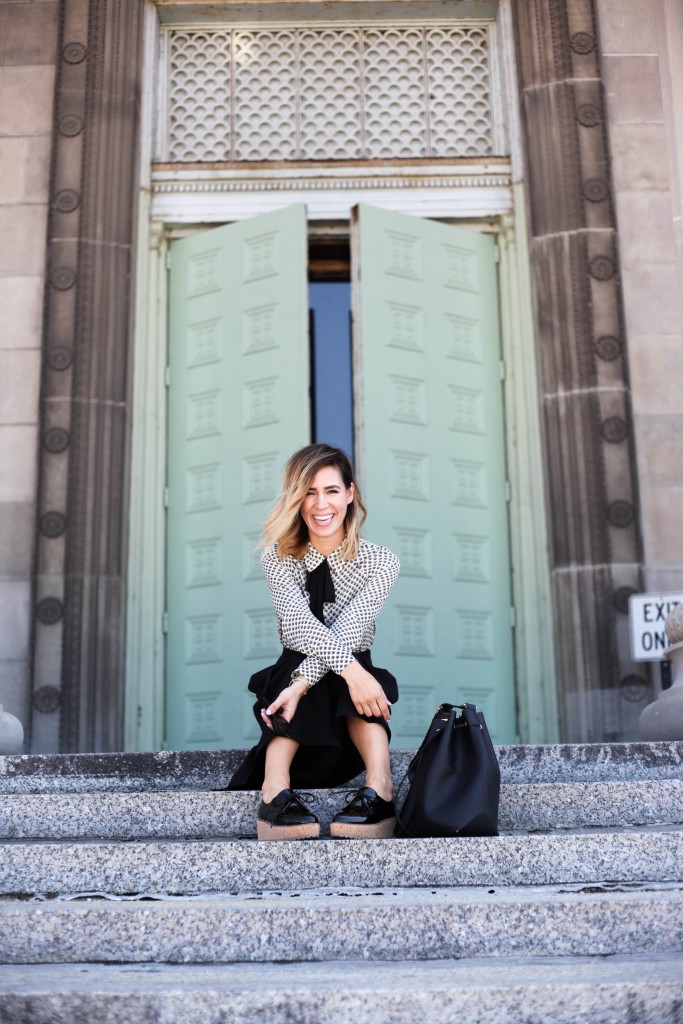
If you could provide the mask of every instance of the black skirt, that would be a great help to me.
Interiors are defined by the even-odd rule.
[[[296,788],[333,788],[347,783],[365,769],[362,760],[348,733],[346,718],[352,716],[383,725],[390,739],[390,730],[383,718],[358,715],[352,702],[347,685],[341,676],[330,671],[301,699],[290,725],[290,737],[300,744],[291,767],[291,787]],[[266,747],[275,735],[261,719],[261,710],[268,707],[291,682],[291,675],[304,659],[305,655],[285,648],[276,664],[253,674],[247,688],[258,697],[252,710],[261,730],[261,737],[257,745],[247,752],[243,762],[234,774],[227,788],[231,790],[261,789],[264,777]],[[380,683],[388,700],[394,705],[399,698],[396,678],[389,671],[373,666],[369,650],[355,653],[355,657]]]

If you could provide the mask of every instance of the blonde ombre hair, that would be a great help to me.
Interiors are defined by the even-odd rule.
[[[308,529],[299,511],[319,469],[334,466],[339,471],[346,489],[354,486],[354,496],[347,508],[344,524],[346,535],[339,551],[343,560],[353,560],[358,556],[360,545],[360,531],[367,516],[349,458],[343,450],[324,444],[313,444],[300,449],[291,456],[284,469],[281,494],[277,502],[265,520],[261,541],[264,546],[278,545],[277,553],[280,560],[288,555],[298,558],[303,557],[309,541]]]

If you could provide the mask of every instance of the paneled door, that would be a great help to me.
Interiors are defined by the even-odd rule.
[[[480,233],[360,205],[353,213],[352,240],[356,449],[368,512],[367,538],[387,545],[401,557],[401,575],[379,620],[374,660],[392,670],[399,680],[400,700],[394,712],[394,746],[405,747],[418,742],[439,702],[474,702],[484,711],[494,741],[507,743],[516,737],[516,716],[500,340],[494,239]]]
[[[282,466],[290,453],[310,440],[306,213],[304,205],[291,208],[175,241],[171,247],[170,292],[168,490],[166,747],[173,749],[224,748],[249,746],[258,733],[245,684],[252,673],[277,658],[280,648],[273,609],[255,548],[261,521],[277,494]]]

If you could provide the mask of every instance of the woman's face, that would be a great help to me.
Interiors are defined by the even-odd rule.
[[[347,490],[340,472],[334,465],[319,469],[300,508],[301,515],[308,529],[310,543],[322,554],[327,555],[336,549],[342,542],[345,536],[344,523],[347,507],[352,502],[354,494],[353,484]]]

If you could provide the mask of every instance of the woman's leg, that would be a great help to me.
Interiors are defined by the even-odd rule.
[[[366,768],[366,786],[373,788],[380,798],[387,801],[391,800],[393,795],[388,735],[384,727],[378,723],[368,722],[354,716],[348,716],[346,720],[350,738],[358,750]]]
[[[262,788],[263,800],[269,804],[282,790],[290,788],[290,770],[293,759],[299,746],[298,742],[290,738],[282,736],[275,736],[270,741],[266,749],[264,781]]]

